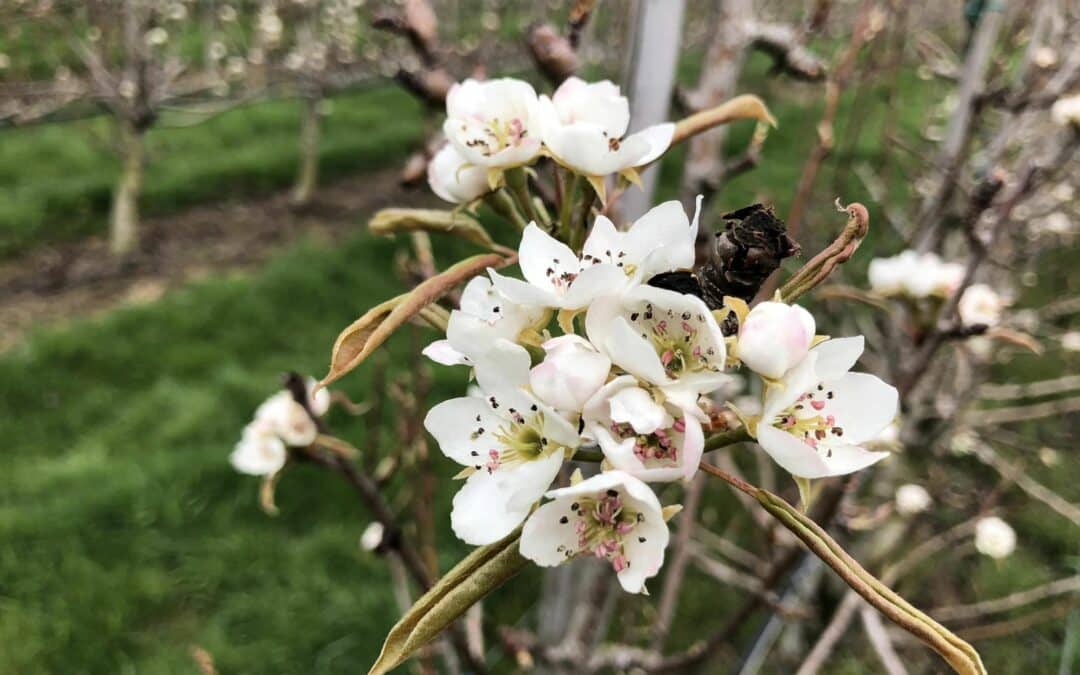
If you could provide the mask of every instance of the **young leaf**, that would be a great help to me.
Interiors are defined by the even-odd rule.
[[[369,222],[369,229],[376,234],[389,235],[401,232],[421,231],[446,233],[457,236],[491,250],[505,253],[509,250],[495,243],[488,232],[478,220],[460,211],[424,209],[389,208],[378,211]]]
[[[416,651],[425,645],[473,605],[523,568],[527,561],[519,552],[520,528],[500,541],[476,549],[445,575],[426,593],[419,599],[389,632],[377,661],[369,671],[369,675],[383,675],[404,662]]]
[[[355,368],[398,329],[432,303],[461,283],[480,273],[488,267],[502,267],[514,260],[492,253],[473,256],[461,261],[439,274],[424,281],[409,293],[398,296],[381,304],[370,310],[343,331],[336,340],[332,351],[330,371],[319,383],[320,388],[337,380]]]

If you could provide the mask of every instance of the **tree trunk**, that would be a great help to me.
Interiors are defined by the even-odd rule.
[[[122,256],[131,253],[138,245],[138,201],[141,190],[145,158],[145,130],[137,129],[122,121],[122,144],[123,162],[121,175],[114,192],[110,218],[110,249],[114,255]]]
[[[321,130],[320,107],[321,99],[317,96],[304,97],[299,146],[300,154],[300,165],[299,170],[292,194],[292,204],[300,206],[307,205],[311,200],[318,184],[319,151]]]
[[[631,109],[631,130],[635,131],[656,124],[668,121],[670,103],[674,89],[681,37],[685,0],[638,0],[631,54],[626,80]],[[624,219],[632,220],[643,214],[651,205],[658,178],[658,167],[654,166],[641,173],[642,189],[631,188],[620,198],[619,211]]]
[[[697,88],[690,97],[690,104],[699,110],[715,107],[734,96],[749,45],[750,33],[749,29],[753,9],[751,0],[717,0],[718,7],[715,31],[709,45]],[[723,125],[690,139],[680,190],[680,198],[687,207],[692,207],[698,194],[704,194],[707,202],[716,189],[723,169],[723,145],[727,135],[728,125]]]

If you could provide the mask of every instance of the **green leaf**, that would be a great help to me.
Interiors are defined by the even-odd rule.
[[[426,593],[420,597],[388,634],[379,657],[370,670],[368,675],[383,675],[406,661],[411,655],[430,641],[474,604],[521,570],[527,561],[519,552],[520,528],[500,541],[476,549],[449,571]]]
[[[389,208],[378,211],[369,222],[369,229],[374,233],[384,235],[416,231],[443,233],[457,236],[491,250],[506,253],[507,249],[495,243],[488,232],[478,220],[460,211],[453,211],[425,209]]]

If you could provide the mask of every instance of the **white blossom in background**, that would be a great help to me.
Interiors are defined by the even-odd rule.
[[[802,307],[779,302],[761,302],[750,311],[739,327],[737,355],[742,363],[765,378],[775,380],[780,378],[794,366],[805,358],[815,337],[816,324],[812,315]]]
[[[614,379],[597,392],[584,408],[585,434],[597,443],[611,466],[645,481],[689,480],[696,473],[704,451],[704,436],[700,419],[701,409],[684,410],[658,401],[652,392],[631,375],[623,375]]]
[[[236,471],[253,476],[269,476],[278,472],[285,464],[288,458],[287,447],[270,424],[264,421],[256,420],[245,427],[241,440],[235,447],[230,456],[230,463]]]
[[[659,500],[645,483],[621,471],[608,471],[569,487],[550,491],[546,496],[552,500],[535,511],[524,524],[520,542],[520,551],[523,556],[544,567],[556,566],[579,555],[590,555],[609,562],[616,573],[620,584],[626,592],[645,593],[645,582],[657,574],[663,563],[665,550],[670,536]]]
[[[903,484],[897,490],[895,496],[895,501],[897,510],[901,515],[908,516],[914,515],[922,512],[928,509],[932,503],[932,499],[928,491],[920,485],[914,484]]]
[[[428,183],[434,193],[445,201],[457,204],[472,202],[490,191],[486,170],[482,167],[469,165],[464,157],[451,145],[447,144],[428,162],[427,173]]]
[[[272,475],[283,467],[288,457],[288,447],[305,447],[314,442],[318,434],[317,426],[304,406],[296,402],[289,391],[281,390],[262,403],[256,410],[253,421],[246,426],[239,442],[230,457],[230,462],[238,472],[260,476]],[[331,404],[332,398],[330,393],[325,387],[315,392],[316,381],[308,376],[305,380],[309,405],[312,413],[319,417],[325,415]]]
[[[971,284],[961,296],[957,308],[961,321],[966,325],[984,325],[992,327],[999,323],[1006,302],[993,288],[986,284]]]
[[[1061,336],[1061,345],[1064,350],[1073,352],[1080,351],[1080,331],[1068,331]]]
[[[543,142],[556,161],[580,174],[595,178],[629,170],[653,162],[670,147],[675,125],[670,123],[658,124],[626,136],[630,120],[629,100],[621,94],[618,86],[609,81],[588,83],[576,77],[570,77],[562,83],[550,98],[545,95],[540,96],[538,121]]]
[[[372,552],[379,548],[383,541],[385,533],[385,527],[379,521],[374,521],[367,526],[361,535],[360,540],[361,549],[368,552]]]
[[[1061,98],[1056,101],[1051,108],[1051,116],[1054,122],[1063,126],[1080,124],[1080,94],[1070,96]]]
[[[867,467],[886,457],[890,453],[869,450],[861,446],[873,439],[895,419],[898,408],[897,390],[873,375],[849,372],[863,352],[864,340],[860,337],[829,339],[810,351],[802,362],[788,372],[777,385],[768,387],[764,399],[762,416],[756,427],[756,438],[763,450],[792,475],[808,479],[847,474]]]
[[[963,429],[954,433],[950,440],[949,449],[955,455],[960,456],[964,456],[972,454],[977,450],[981,442],[979,438],[974,432],[969,429]]]
[[[906,295],[914,298],[935,297],[947,297],[953,293],[963,279],[964,269],[960,264],[942,261],[935,253],[921,253],[911,250],[907,250],[898,255],[890,258],[876,258],[869,264],[868,277],[872,290],[885,296]]]
[[[597,351],[590,342],[576,335],[563,335],[546,341],[542,346],[546,353],[544,360],[530,370],[529,383],[534,394],[547,405],[565,412],[581,412],[586,403],[604,384],[610,374],[611,362],[607,356]]]
[[[146,32],[144,38],[147,44],[151,46],[162,46],[168,41],[169,35],[165,28],[159,27],[155,27]]]
[[[444,401],[431,409],[423,422],[446,456],[464,466],[468,475],[466,482],[454,497],[450,523],[456,535],[466,543],[480,545],[492,543],[507,535],[522,522],[553,481],[566,457],[577,447],[579,440],[576,429],[553,410],[518,388],[508,387],[500,391],[484,390],[484,398],[468,396]],[[488,366],[482,363],[477,366],[477,374],[483,388],[485,381],[502,379],[524,381],[528,376],[485,376],[483,372]]]
[[[481,82],[470,78],[452,86],[447,96],[447,118],[442,128],[448,140],[469,164],[490,169],[507,169],[530,163],[538,156],[541,148],[541,140],[536,126],[537,98],[534,89],[526,82],[510,78],[495,79]]]
[[[1014,552],[1017,540],[1015,531],[1008,523],[995,515],[978,520],[975,527],[975,547],[981,553],[995,559],[1004,559]]]

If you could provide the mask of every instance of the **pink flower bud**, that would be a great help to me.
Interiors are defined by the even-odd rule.
[[[740,327],[738,342],[738,358],[748,367],[765,377],[778,380],[791,368],[806,356],[815,335],[815,321],[811,314],[798,305],[789,305],[779,302],[763,302],[754,307]]]

